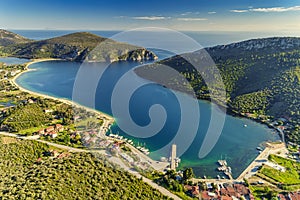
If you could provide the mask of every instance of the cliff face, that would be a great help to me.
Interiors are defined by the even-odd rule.
[[[33,58],[58,58],[67,60],[80,62],[84,61],[97,62],[111,62],[123,60],[131,61],[154,60],[158,58],[154,53],[143,48],[124,43],[118,42],[89,33],[85,32],[79,32],[66,35],[59,37],[38,41],[32,41],[12,44],[1,47],[0,51],[0,55],[12,56],[32,59]]]

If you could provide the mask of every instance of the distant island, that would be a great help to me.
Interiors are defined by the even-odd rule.
[[[300,100],[299,96],[300,90],[300,38],[292,37],[274,37],[272,38],[256,39],[225,45],[221,45],[204,49],[211,57],[219,70],[227,95],[226,100],[220,99],[218,95],[212,95],[209,90],[202,76],[185,58],[189,57],[197,62],[201,62],[200,54],[202,50],[182,55],[178,55],[155,63],[138,68],[134,71],[140,76],[163,85],[174,79],[171,77],[167,80],[155,74],[155,70],[162,64],[170,67],[181,73],[189,81],[198,99],[206,99],[221,105],[227,105],[229,112],[250,118],[267,124],[272,127],[276,127],[282,133],[283,129],[287,140],[296,144],[300,144],[300,135],[299,131],[300,117]],[[185,88],[181,85],[175,83],[169,87],[173,89],[186,92],[188,88]],[[207,67],[207,70],[213,74],[212,68]],[[213,87],[218,89],[218,84]],[[219,92],[213,91],[217,94]]]
[[[113,40],[95,35],[87,32],[77,32],[62,36],[49,39],[36,41],[28,39],[12,32],[4,30],[0,30],[0,56],[7,56],[30,59],[53,58],[79,62],[87,61],[88,62],[104,62],[127,61],[132,61],[155,60],[158,58],[153,52],[141,47],[136,46],[125,43],[117,42]]]

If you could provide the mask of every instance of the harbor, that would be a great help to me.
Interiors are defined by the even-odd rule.
[[[230,165],[229,167],[226,160],[218,160],[219,168],[218,166],[217,170],[224,173],[228,178],[228,179],[232,180],[233,179],[232,175],[232,171]],[[217,177],[219,179],[221,178],[218,174]],[[226,177],[221,177],[224,178]]]

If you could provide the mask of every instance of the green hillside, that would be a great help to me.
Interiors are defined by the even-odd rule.
[[[154,53],[143,48],[124,43],[118,42],[86,32],[78,32],[62,36],[44,40],[10,44],[1,47],[1,38],[0,41],[0,56],[9,56],[33,59],[40,58],[56,58],[81,62],[85,60],[87,61],[100,62],[112,62],[122,60],[140,61],[143,60],[153,60],[158,58]]]
[[[212,58],[220,72],[227,94],[227,105],[231,111],[254,116],[259,120],[269,119],[271,121],[280,118],[285,118],[290,122],[287,128],[287,138],[294,142],[300,142],[300,135],[297,128],[300,123],[300,42],[300,38],[284,37],[286,38],[271,38],[250,40],[238,43],[207,48],[206,50]],[[224,99],[218,99],[218,96],[211,96],[205,83],[202,78],[203,74],[198,73],[191,64],[180,56],[176,56],[159,62],[159,64],[163,64],[171,67],[182,73],[190,83],[198,98],[203,99],[213,99],[217,102],[222,102]],[[156,64],[137,69],[136,73],[143,77],[160,83],[164,82],[158,78],[148,75],[150,71],[160,66]],[[191,58],[196,62],[201,62],[200,51],[184,55]],[[214,73],[210,67],[206,66],[208,71]],[[174,86],[175,89],[182,87],[183,86]],[[214,88],[219,88],[216,84]]]
[[[169,199],[141,180],[128,173],[118,169],[102,158],[97,158],[89,153],[68,153],[58,149],[54,149],[45,144],[34,141],[22,140],[0,136],[0,193],[1,199],[66,199],[64,200],[73,199],[109,199]]]
[[[0,46],[6,46],[14,44],[18,44],[23,43],[30,42],[31,40],[19,35],[12,32],[6,30],[0,29]]]

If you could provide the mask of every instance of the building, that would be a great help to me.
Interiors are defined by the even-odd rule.
[[[43,129],[39,130],[36,132],[40,135],[43,135],[45,132],[45,130]]]
[[[57,132],[53,131],[51,131],[46,134],[52,137],[52,138],[56,138],[57,136]]]
[[[56,131],[60,132],[64,131],[64,127],[60,124],[56,124],[55,127]]]
[[[45,129],[45,134],[49,133],[50,132],[55,130],[54,127],[55,126],[50,126]]]

